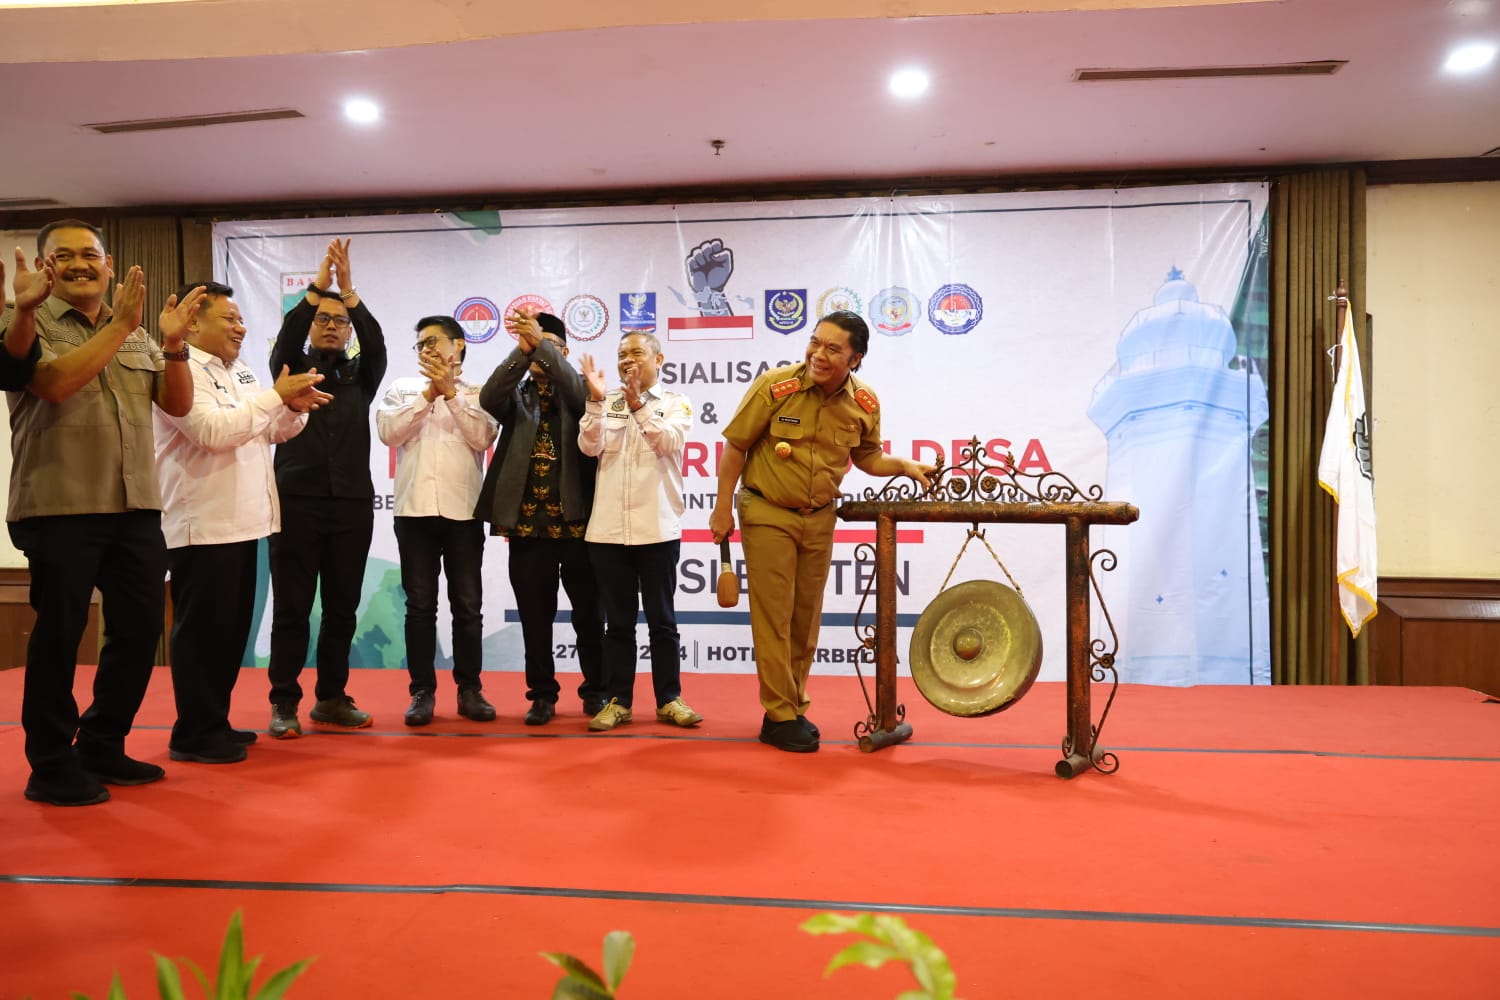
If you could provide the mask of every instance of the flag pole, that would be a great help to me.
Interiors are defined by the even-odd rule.
[[[1335,531],[1331,534],[1330,559],[1333,600],[1329,613],[1330,635],[1330,683],[1342,685],[1347,684],[1346,671],[1339,655],[1341,617],[1338,610],[1340,606],[1337,521],[1335,519]],[[1335,345],[1341,344],[1346,314],[1349,308],[1348,289],[1341,279],[1331,297],[1335,303]]]

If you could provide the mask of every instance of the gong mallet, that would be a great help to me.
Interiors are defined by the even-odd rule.
[[[730,608],[736,606],[739,596],[739,581],[731,560],[728,535],[720,542],[721,562],[721,571],[718,577],[716,586],[717,602],[721,608]]]

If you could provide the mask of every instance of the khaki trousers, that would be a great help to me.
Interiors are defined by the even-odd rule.
[[[807,682],[818,641],[824,590],[831,562],[836,510],[833,504],[811,515],[784,509],[742,489],[738,499],[742,543],[748,579],[749,608],[762,706],[771,721],[788,721],[808,712]]]

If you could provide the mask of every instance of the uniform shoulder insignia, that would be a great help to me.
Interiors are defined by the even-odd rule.
[[[800,378],[793,377],[775,383],[769,388],[773,399],[779,399],[797,392],[802,388]]]
[[[861,387],[855,393],[855,400],[866,413],[875,413],[878,409],[878,401],[874,394],[868,389]]]

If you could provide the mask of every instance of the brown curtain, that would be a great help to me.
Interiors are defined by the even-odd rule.
[[[152,216],[148,217],[124,217],[106,220],[103,225],[106,246],[113,259],[117,281],[122,281],[129,267],[137,265],[143,269],[147,289],[143,325],[151,336],[158,339],[157,320],[166,300],[183,282],[182,246],[179,220],[174,216]]]
[[[147,292],[142,324],[152,338],[159,340],[158,317],[166,301],[183,282],[182,247],[179,220],[174,216],[125,217],[106,220],[102,226],[107,250],[112,255],[117,281],[121,281],[130,267],[138,265],[143,269]],[[159,640],[155,663],[169,664],[170,606],[167,613],[162,636]],[[101,604],[100,631],[102,640],[108,608]]]
[[[1347,288],[1367,380],[1372,367],[1364,308],[1366,275],[1365,178],[1363,169],[1332,169],[1282,177],[1272,187],[1270,310],[1271,349],[1268,387],[1272,410],[1270,455],[1271,607],[1273,679],[1276,683],[1368,683],[1367,629],[1354,643],[1337,609],[1333,566],[1336,504],[1317,484],[1317,466],[1335,376],[1328,349],[1337,343],[1336,304],[1329,299],[1341,283]]]

